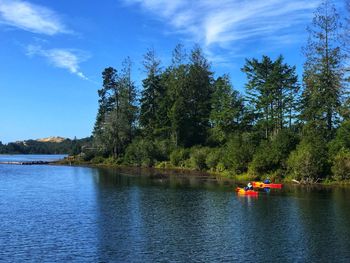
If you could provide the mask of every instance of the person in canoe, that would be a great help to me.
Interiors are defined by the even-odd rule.
[[[244,190],[246,190],[244,191],[253,190],[253,185],[249,182],[245,188],[244,186]]]
[[[265,184],[270,184],[271,182],[270,178],[268,177],[262,182]]]

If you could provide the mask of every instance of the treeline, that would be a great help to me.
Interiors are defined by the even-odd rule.
[[[76,155],[82,152],[82,148],[87,147],[92,144],[92,138],[88,137],[89,138],[77,139],[67,139],[60,142],[43,142],[35,140],[29,140],[18,142],[11,142],[7,144],[3,144],[0,141],[0,154],[67,154]]]
[[[103,84],[99,92],[99,108],[93,134],[93,150],[85,153],[85,158],[94,162],[104,162],[108,156],[108,162],[131,165],[165,167],[181,167],[225,173],[238,176],[247,175],[254,177],[268,176],[282,178],[286,177],[302,180],[314,181],[318,178],[350,179],[350,118],[349,97],[346,91],[348,80],[346,45],[349,45],[349,29],[341,28],[341,19],[330,1],[324,1],[316,11],[313,21],[308,29],[309,35],[308,43],[303,49],[305,59],[302,83],[299,83],[295,66],[287,64],[282,55],[274,59],[267,56],[257,59],[247,59],[241,70],[245,73],[247,78],[244,95],[234,90],[229,76],[225,75],[216,77],[209,62],[205,57],[200,47],[196,46],[187,54],[182,45],[177,45],[173,52],[171,65],[164,68],[152,49],[145,54],[143,64],[146,76],[142,83],[143,88],[140,95],[131,77],[131,62],[129,58],[124,61],[120,71],[112,67],[107,68],[102,72]],[[346,32],[341,37],[338,32]]]

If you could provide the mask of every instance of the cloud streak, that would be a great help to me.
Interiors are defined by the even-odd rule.
[[[27,45],[27,56],[40,56],[46,58],[49,63],[58,68],[62,68],[67,70],[71,73],[76,75],[85,80],[89,80],[80,70],[79,64],[87,59],[87,56],[80,51],[68,49],[44,49],[39,45]]]
[[[71,33],[64,24],[58,15],[52,10],[45,7],[29,3],[25,1],[19,0],[0,0],[0,23],[5,24],[9,26],[17,28],[31,32],[36,33],[48,35],[53,35],[61,33]]]
[[[169,24],[175,32],[179,32],[187,34],[192,40],[204,44],[207,48],[215,46],[226,47],[238,41],[248,41],[252,39],[258,39],[262,40],[274,36],[275,40],[279,34],[283,35],[284,43],[287,30],[292,40],[298,34],[299,26],[304,23],[309,22],[315,9],[319,4],[321,0],[296,0],[292,1],[270,0],[245,0],[200,0],[196,1],[176,0],[123,0],[130,5],[139,5],[145,12],[150,12],[157,18]]]

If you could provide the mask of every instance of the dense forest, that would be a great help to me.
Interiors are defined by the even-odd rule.
[[[308,29],[309,38],[302,50],[305,60],[302,78],[297,77],[296,67],[288,64],[282,55],[275,59],[265,56],[258,58],[247,59],[241,69],[246,75],[245,90],[243,94],[234,89],[229,75],[216,76],[200,47],[196,45],[188,54],[182,45],[178,44],[172,52],[172,64],[164,68],[153,49],[148,50],[144,56],[143,67],[147,77],[142,82],[142,90],[139,95],[131,76],[132,61],[128,57],[122,64],[121,70],[111,67],[106,68],[102,73],[103,85],[99,92],[99,108],[93,133],[93,149],[85,153],[85,159],[96,163],[101,162],[141,166],[169,168],[178,167],[216,172],[243,178],[266,177],[306,180],[312,182],[319,179],[350,180],[350,98],[347,91],[349,80],[348,54],[350,42],[348,17],[341,18],[330,1],[324,1],[315,12],[313,20]]]

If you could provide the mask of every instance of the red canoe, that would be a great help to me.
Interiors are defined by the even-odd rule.
[[[281,184],[269,183],[271,184],[266,184],[262,182],[252,182],[253,187],[260,188],[282,188],[283,185]]]

